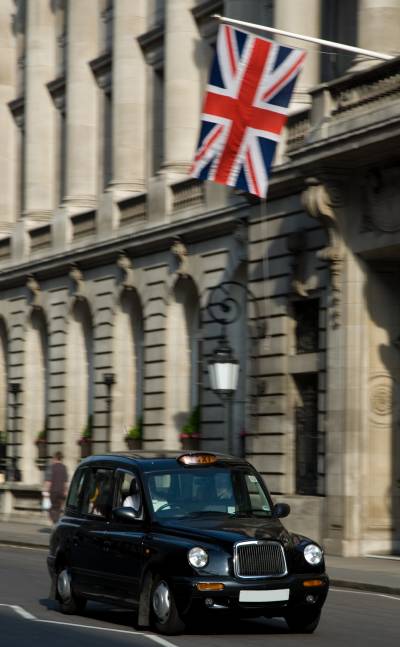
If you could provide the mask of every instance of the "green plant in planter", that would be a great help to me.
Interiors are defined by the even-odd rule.
[[[48,423],[48,419],[46,416],[44,423],[44,425],[42,429],[38,434],[34,443],[38,446],[47,442]]]
[[[137,420],[136,424],[129,428],[125,436],[125,440],[127,444],[134,444],[138,445],[142,442],[143,428],[143,418],[141,415]]]
[[[82,435],[78,442],[79,445],[85,444],[89,444],[90,443],[92,439],[93,423],[93,414],[90,414],[88,417],[87,423],[82,433]]]
[[[198,405],[194,407],[186,422],[181,429],[180,437],[181,439],[194,438],[200,438],[200,406]]]

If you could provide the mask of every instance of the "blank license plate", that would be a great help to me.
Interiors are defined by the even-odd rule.
[[[266,602],[287,601],[289,598],[289,589],[281,589],[277,590],[241,590],[239,596],[239,602]]]

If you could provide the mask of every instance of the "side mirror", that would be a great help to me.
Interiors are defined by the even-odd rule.
[[[126,523],[136,522],[141,520],[137,518],[139,514],[140,516],[140,511],[136,512],[133,508],[127,507],[119,507],[113,509],[112,514],[113,519]]]
[[[288,516],[290,512],[290,506],[286,503],[278,503],[274,505],[273,510],[273,516],[277,518],[283,518]]]

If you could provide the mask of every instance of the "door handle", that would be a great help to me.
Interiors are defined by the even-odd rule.
[[[103,544],[103,549],[105,552],[109,552],[111,548],[111,542],[109,541],[104,541]]]

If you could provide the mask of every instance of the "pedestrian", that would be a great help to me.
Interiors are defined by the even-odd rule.
[[[45,474],[44,491],[49,494],[51,505],[49,511],[49,517],[54,525],[59,519],[67,493],[67,487],[68,475],[67,470],[62,461],[63,459],[63,455],[61,451],[57,451],[53,456],[52,463],[48,467]]]

